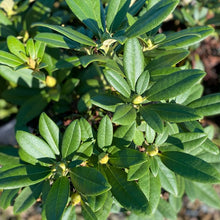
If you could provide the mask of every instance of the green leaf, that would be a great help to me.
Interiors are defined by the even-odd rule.
[[[48,104],[49,100],[44,97],[43,94],[38,94],[34,96],[33,96],[30,98],[25,102],[24,103],[19,110],[19,111],[16,117],[17,119],[17,124],[21,125],[25,125],[25,124],[33,119],[39,115],[45,108]],[[39,104],[40,102],[40,106]]]
[[[77,167],[70,169],[70,174],[71,180],[76,190],[85,195],[92,196],[99,195],[109,190],[111,187],[104,177],[100,172],[93,168],[89,167]]]
[[[155,213],[156,210],[160,200],[161,190],[161,186],[159,176],[154,177],[149,171],[147,174],[148,175],[143,176],[140,180],[139,178],[138,184],[141,189],[147,198],[149,202],[149,204],[151,211],[152,214]]]
[[[20,58],[25,62],[29,60],[28,59],[26,56],[26,51],[24,46],[16,37],[12,36],[8,36],[7,39],[7,43],[9,51],[15,55]]]
[[[193,69],[191,70],[183,70],[170,74],[164,78],[156,82],[146,93],[147,99],[151,101],[165,100],[176,96],[184,92],[189,89],[203,78],[205,74],[204,72],[200,70]]]
[[[100,1],[98,0],[87,0],[83,1],[83,3],[79,0],[66,0],[66,2],[72,11],[92,32],[98,36],[104,31],[103,28],[101,20],[101,16],[100,9],[101,11],[100,5]]]
[[[91,141],[85,142],[79,146],[79,147],[76,152],[74,152],[73,160],[80,160],[84,161],[86,160],[92,155],[94,146],[94,142],[93,140]]]
[[[40,182],[47,178],[51,173],[51,168],[49,167],[38,166],[28,165],[22,165],[7,169],[2,171],[0,168],[0,185],[2,189],[14,189],[26,186],[32,185],[36,183]]]
[[[79,120],[74,120],[67,128],[65,131],[62,142],[61,151],[62,149],[62,158],[65,158],[70,156],[71,155],[79,148],[81,140],[81,131],[80,127]]]
[[[89,196],[87,197],[87,201],[91,209],[95,212],[96,212],[102,208],[106,200],[108,195],[109,195],[108,192],[106,192],[97,196]]]
[[[214,190],[212,185],[208,184],[196,183],[191,181],[185,180],[186,192],[186,193],[190,199],[191,200],[199,199],[201,201],[214,208],[219,209],[220,207],[220,198],[216,191],[217,190]]]
[[[189,132],[191,133],[180,133],[169,136],[165,143],[161,146],[160,145],[160,150],[163,151],[181,151],[181,150],[187,153],[191,152],[193,150],[203,144],[207,138],[207,135],[203,133],[193,133]]]
[[[145,133],[145,137],[148,143],[153,143],[154,140],[156,136],[156,132],[153,130],[155,129],[153,129],[147,124],[146,123]]]
[[[100,62],[105,63],[109,61],[109,58],[105,56],[99,55],[93,54],[95,55],[90,55],[82,56],[80,57],[80,61],[83,67],[85,68],[90,64],[96,61]]]
[[[18,194],[19,190],[20,189],[11,189],[7,190],[3,190],[3,192],[1,192],[0,199],[0,206],[3,210],[4,209],[8,208],[8,206],[13,205],[13,201],[17,194]]]
[[[140,164],[133,165],[129,167],[127,179],[129,181],[137,180],[143,177],[148,171],[150,165],[149,161],[145,161],[147,162],[144,162]]]
[[[27,209],[31,206],[33,205],[40,195],[40,194],[42,190],[42,182],[31,186],[29,186],[23,189],[22,191],[15,200],[14,206],[13,209],[14,213],[17,214],[22,212]]]
[[[20,160],[17,149],[13,147],[8,146],[2,147],[4,146],[0,146],[0,166],[7,166],[7,167],[16,165],[20,164]]]
[[[148,160],[146,154],[140,152],[140,151],[133,149],[129,149],[129,148],[117,152],[109,156],[109,162],[114,166],[123,168],[127,168],[130,166],[143,163],[147,161]]]
[[[179,2],[180,1],[174,0],[170,0],[168,1],[160,1],[151,8],[144,14],[131,26],[130,26],[126,32],[126,36],[130,38],[131,37],[133,37],[138,36],[150,31],[162,23],[162,22],[175,8]]]
[[[154,176],[155,178],[158,174],[159,170],[158,159],[157,161],[156,157],[150,157],[150,169],[152,173]]]
[[[191,108],[181,105],[177,104],[163,103],[159,104],[151,104],[143,107],[143,110],[140,111],[144,111],[144,113],[145,113],[149,111],[155,112],[164,120],[172,122],[180,122],[197,120],[201,118],[201,117],[197,115],[195,110]]]
[[[19,58],[18,57],[14,55],[4,51],[0,51],[0,63],[6,65],[7,65],[14,68],[19,66],[23,64],[25,62]]]
[[[16,71],[12,70],[11,68],[6,66],[0,65],[0,76],[1,76],[8,81],[21,86],[26,87],[36,88],[45,87],[41,84],[40,84],[39,80],[37,80],[31,73],[34,71],[30,69],[20,69]]]
[[[136,116],[136,111],[131,104],[123,104],[118,106],[117,106],[114,114],[112,120],[114,123],[122,125],[128,125],[132,123],[134,120],[135,122]]]
[[[64,211],[62,216],[62,220],[76,220],[76,217],[75,206],[71,206],[73,205],[66,207]]]
[[[195,109],[197,113],[198,114],[202,116],[210,116],[218,114],[220,114],[220,93],[215,93],[217,94],[212,94],[204,96],[194,101],[187,105],[190,107]]]
[[[130,87],[134,92],[135,90],[135,86],[138,79],[142,73],[144,69],[144,56],[139,42],[137,38],[131,38],[126,41],[124,48],[124,55],[123,59],[125,75],[126,75],[128,83],[129,83]]]
[[[108,7],[106,18],[107,28],[110,33],[115,32],[119,27],[125,18],[130,4],[130,0],[113,0],[109,2]]]
[[[143,193],[140,189],[135,181],[127,181],[127,177],[126,173],[122,170],[118,168],[111,167],[107,165],[108,166],[104,166],[104,170],[109,182],[112,186],[111,191],[113,195],[121,205],[127,209],[132,211],[136,213],[150,213],[148,201]]]
[[[106,69],[104,72],[104,74],[106,78],[110,85],[114,87],[118,92],[127,98],[129,98],[131,93],[130,89],[128,84],[121,74],[117,72],[114,70],[110,69]]]
[[[143,72],[142,72],[140,76],[137,81],[136,86],[136,87],[135,91],[140,95],[144,93],[147,89],[149,84],[150,76],[149,71],[147,70]]]
[[[144,134],[143,132],[138,129],[136,129],[135,134],[133,140],[134,144],[138,146],[142,146],[143,142],[145,141]]]
[[[159,171],[158,173],[160,178],[161,186],[167,191],[176,196],[178,196],[178,189],[176,177],[174,173],[165,166],[164,165],[158,158],[156,158],[159,166]]]
[[[92,139],[93,139],[93,135],[92,128],[88,121],[84,118],[81,118],[79,121],[81,130],[81,137],[82,141],[86,141]]]
[[[194,156],[185,153],[172,151],[167,151],[160,155],[162,162],[170,169],[180,175],[191,180],[200,182],[205,183],[218,183],[220,180],[220,175],[218,171],[212,166],[203,160]]]
[[[210,26],[200,26],[198,27],[188,28],[184,30],[182,30],[176,33],[173,33],[167,36],[165,40],[162,42],[161,43],[159,47],[162,48],[169,49],[167,50],[185,47],[192,45],[199,42],[208,36],[213,33],[214,29]]]
[[[177,217],[175,212],[171,205],[166,201],[164,199],[160,198],[159,204],[158,206],[158,210],[164,217],[164,218],[172,220],[176,220]]]
[[[32,38],[31,38],[27,41],[26,46],[26,52],[27,56],[31,57],[32,59],[36,59],[37,57],[36,58],[35,46],[34,42]]]
[[[108,111],[115,112],[115,110],[118,104],[123,103],[123,100],[118,97],[111,95],[104,94],[100,94],[100,95],[95,96],[91,98],[92,103],[95,105],[99,106],[99,107],[104,109]]]
[[[140,113],[144,120],[146,121],[147,125],[148,125],[154,130],[159,133],[162,133],[164,128],[163,122],[159,114],[155,111],[154,111],[147,107],[149,106],[145,106],[140,108]]]
[[[112,144],[113,136],[113,126],[111,121],[109,117],[107,116],[108,115],[104,116],[100,122],[98,129],[97,136],[97,141],[98,147],[106,151],[108,147]]]
[[[53,183],[52,187],[49,192],[47,198],[45,202],[46,210],[46,216],[48,220],[60,219],[62,215],[66,205],[68,201],[70,188],[70,184],[68,178],[64,176],[61,177],[60,177]]]
[[[35,43],[35,47],[36,57],[41,61],[43,57],[45,50],[46,44],[39,41],[36,41]]]
[[[55,47],[67,49],[74,49],[79,48],[79,44],[62,35],[53,33],[48,33],[44,32],[46,33],[38,33],[35,37],[34,39],[41,42],[45,43],[49,46],[51,47]]]
[[[51,148],[53,152],[57,155],[59,155],[60,154],[59,149],[59,129],[57,125],[45,114],[47,113],[43,113],[40,115],[39,124],[39,131],[41,135],[47,142]]]
[[[55,25],[51,25],[43,23],[34,23],[36,24],[32,25],[33,27],[37,26],[46,27],[58,32],[59,33],[63,35],[71,40],[79,43],[82,44],[90,46],[96,46],[96,43],[91,39],[85,35],[79,32],[74,30],[70,27],[66,27]]]
[[[81,201],[82,210],[82,214],[84,218],[84,219],[91,220],[97,220],[97,218],[95,214],[91,208],[86,203],[82,202]]]
[[[17,131],[16,136],[16,138],[21,148],[26,152],[38,160],[44,162],[49,163],[53,163],[54,161],[52,160],[56,158],[53,151],[51,149],[46,142],[45,142],[40,138],[34,135],[24,131]]]

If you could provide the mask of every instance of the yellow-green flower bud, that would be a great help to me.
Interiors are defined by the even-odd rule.
[[[137,105],[142,103],[142,102],[146,100],[146,99],[139,95],[140,96],[138,96],[133,100],[133,104]]]
[[[57,82],[55,78],[51,76],[47,76],[46,79],[46,85],[49,87],[54,87],[55,86]]]
[[[71,201],[73,206],[74,206],[81,202],[81,197],[79,193],[76,192],[72,194],[71,197]]]

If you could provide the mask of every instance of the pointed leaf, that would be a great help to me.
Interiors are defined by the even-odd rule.
[[[132,90],[135,91],[135,85],[137,81],[144,69],[144,56],[139,42],[137,38],[131,38],[126,41],[124,49],[124,57],[123,61],[124,65],[124,69],[127,79],[128,82]]]
[[[170,204],[170,203],[161,198],[160,199],[158,207],[158,211],[162,214],[164,218],[172,220],[176,220],[177,217],[175,212],[171,205]]]
[[[74,161],[76,160],[80,160],[84,161],[88,160],[88,158],[92,155],[94,146],[94,141],[92,140],[93,141],[89,141],[82,143],[84,144],[81,144],[77,150],[77,151],[74,152],[74,155],[72,160]]]
[[[101,11],[100,5],[100,1],[98,0],[87,0],[83,1],[83,3],[79,0],[66,0],[66,2],[72,11],[92,32],[98,36],[104,31],[103,28],[101,20],[101,15],[100,11]]]
[[[32,59],[36,59],[37,58],[36,55],[34,42],[32,38],[31,38],[27,41],[26,46],[26,52],[27,56],[31,57]]]
[[[215,93],[217,94],[212,94],[204,96],[194,101],[187,105],[190,107],[195,109],[197,113],[198,114],[202,116],[210,116],[218,114],[220,114],[220,93]]]
[[[201,159],[191,155],[185,153],[172,151],[169,151],[165,152],[160,156],[163,163],[170,169],[183,177],[191,179],[191,180],[206,183],[216,183],[220,181],[220,173],[212,166],[206,162]]]
[[[75,120],[68,126],[65,132],[63,137],[61,149],[62,151],[62,158],[65,158],[71,155],[79,148],[81,140],[81,132],[80,125],[78,120]]]
[[[40,138],[29,133],[24,131],[17,131],[16,136],[16,138],[21,148],[26,152],[35,158],[43,162],[49,163],[53,163],[53,160],[51,159],[55,159],[55,156],[53,152],[49,146],[41,139]]]
[[[200,81],[204,76],[206,74],[202,71],[193,69],[194,70],[183,70],[170,74],[164,78],[156,82],[146,93],[147,99],[151,101],[165,100],[176,96],[184,92]]]
[[[109,156],[109,162],[114,166],[118,167],[127,168],[130,166],[143,163],[147,161],[148,160],[146,154],[140,152],[140,151],[133,149],[126,149],[117,152]]]
[[[106,78],[110,85],[114,87],[114,89],[115,89],[121,94],[127,98],[129,98],[131,92],[128,84],[121,74],[111,69],[106,69],[104,72],[104,74]]]
[[[51,148],[53,152],[57,155],[59,155],[60,154],[59,149],[59,129],[57,125],[45,114],[47,113],[42,113],[39,120],[39,131],[41,135],[47,142]]]
[[[144,14],[131,26],[130,26],[126,32],[126,36],[129,37],[133,37],[138,36],[145,33],[150,31],[162,23],[163,20],[174,10],[178,3],[178,1],[176,0],[171,0],[167,1],[161,0],[163,1],[160,1],[151,8]]]
[[[143,177],[147,173],[149,169],[150,163],[151,162],[147,161],[146,162],[139,164],[133,165],[129,167],[127,179],[129,181],[137,180]]]
[[[62,216],[62,220],[76,220],[76,217],[75,206],[70,206],[66,207],[64,211]]]
[[[0,185],[2,189],[13,189],[31,185],[42,181],[48,177],[51,173],[51,168],[49,167],[38,166],[28,165],[21,165],[10,169],[2,171],[0,170]]]
[[[87,167],[75,167],[70,170],[70,174],[71,180],[76,190],[85,195],[92,196],[99,195],[109,190],[111,187],[104,177],[100,172],[93,168]]]
[[[103,63],[105,63],[109,61],[109,58],[105,56],[99,55],[93,54],[95,55],[91,55],[81,56],[80,58],[80,62],[85,69],[89,64],[90,64],[96,61]]]
[[[81,130],[81,137],[82,141],[86,141],[92,139],[93,139],[93,135],[92,128],[88,121],[84,118],[81,118],[79,121]]]
[[[107,116],[103,117],[99,125],[97,135],[97,143],[99,147],[105,151],[106,151],[109,146],[111,145],[113,138],[113,126],[111,121],[109,117],[106,115]]]
[[[46,27],[58,32],[59,33],[72,40],[73,41],[78,42],[78,43],[90,46],[96,46],[96,43],[91,39],[85,35],[79,32],[74,30],[70,27],[65,27],[56,25],[52,25],[41,23],[34,23],[36,24],[32,25],[33,27],[37,26]]]
[[[147,70],[143,72],[138,79],[136,85],[136,89],[135,89],[138,94],[140,95],[142,94],[147,90],[150,78],[150,75],[148,70]]]
[[[64,176],[62,176],[57,179],[52,186],[52,187],[49,192],[47,198],[45,202],[46,210],[46,216],[48,220],[60,219],[62,215],[66,205],[68,201],[70,188],[69,189],[70,184],[68,178]]]
[[[91,209],[95,212],[96,212],[102,208],[106,200],[108,195],[109,195],[107,191],[106,193],[101,194],[97,196],[89,196],[87,197],[87,201]]]
[[[82,207],[82,214],[84,218],[84,219],[91,220],[97,220],[97,218],[95,214],[91,208],[85,203],[83,202],[81,203]]]
[[[23,189],[22,191],[15,200],[14,206],[13,209],[14,213],[17,214],[22,212],[27,209],[31,206],[33,205],[40,195],[40,194],[42,190],[42,183],[37,183],[39,184],[34,184],[36,185],[29,186]]]
[[[0,63],[14,68],[19,66],[25,62],[19,58],[18,57],[14,55],[4,51],[0,51]]]
[[[8,208],[8,206],[12,206],[13,205],[13,201],[17,194],[18,194],[19,190],[20,189],[10,189],[6,190],[6,189],[2,191],[4,192],[1,192],[0,199],[0,206],[3,210],[4,209]]]

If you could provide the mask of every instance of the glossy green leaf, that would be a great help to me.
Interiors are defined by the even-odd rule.
[[[174,49],[184,47],[184,48],[188,46],[192,45],[199,42],[208,36],[212,33],[213,33],[213,28],[210,26],[200,26],[198,27],[194,27],[179,31],[179,32],[168,35],[164,41],[160,44],[159,48]]]
[[[39,41],[36,41],[35,43],[35,47],[36,57],[40,60],[42,60],[45,50],[46,44]]]
[[[156,157],[150,157],[150,169],[152,173],[154,176],[155,178],[158,174],[159,170],[158,159],[157,161]]]
[[[215,93],[217,94],[212,94],[204,96],[194,101],[187,105],[190,107],[195,109],[197,113],[198,114],[202,116],[210,116],[218,114],[220,114],[220,93]]]
[[[142,73],[144,69],[144,57],[141,46],[137,38],[131,38],[126,41],[124,48],[124,55],[123,59],[125,75],[126,75],[128,83],[129,83],[130,87],[134,92],[135,90],[135,86],[138,79]]]
[[[59,149],[59,129],[57,125],[45,114],[47,113],[41,113],[39,121],[39,131],[41,135],[46,141],[49,145],[54,153],[57,155],[59,155],[60,154]]]
[[[15,147],[5,146],[6,147],[0,146],[0,166],[7,166],[7,167],[16,165],[20,164],[20,160],[17,149],[13,148]]]
[[[148,143],[153,143],[154,140],[156,136],[156,132],[153,130],[155,129],[153,129],[147,124],[146,123],[145,133],[145,137]]]
[[[71,49],[78,48],[79,46],[79,44],[62,35],[53,33],[48,33],[44,32],[46,33],[38,33],[35,37],[34,39],[41,42],[45,43],[49,46],[51,47],[55,47],[67,49]]]
[[[150,78],[150,75],[148,70],[147,70],[143,72],[142,72],[140,76],[137,81],[136,86],[136,87],[135,91],[140,95],[142,94],[147,90]]]
[[[159,169],[158,173],[160,178],[161,186],[167,191],[176,196],[178,196],[178,189],[176,177],[174,173],[170,170],[157,158],[158,166],[159,164]]]
[[[136,129],[135,134],[133,140],[134,144],[138,146],[142,146],[142,145],[145,140],[143,132],[138,129]]]
[[[106,69],[104,72],[104,74],[106,78],[110,85],[114,87],[114,89],[118,91],[121,94],[127,98],[131,97],[130,96],[130,92],[131,94],[130,88],[128,84],[124,78],[121,74],[111,69]]]
[[[132,211],[136,213],[150,213],[150,210],[147,198],[145,196],[138,186],[136,182],[132,181],[127,182],[127,177],[126,173],[122,170],[118,168],[111,167],[107,165],[107,166],[103,167],[108,180],[111,185],[112,186],[111,191],[113,195],[121,205],[127,209]]]
[[[97,218],[95,214],[91,208],[86,203],[82,202],[81,201],[82,210],[82,214],[84,218],[84,219],[91,220],[97,220]]]
[[[45,202],[46,212],[46,216],[48,220],[60,219],[62,215],[66,205],[68,201],[70,189],[70,184],[68,178],[64,176],[61,177],[60,177],[53,183],[52,187],[49,192],[47,198]]]
[[[220,173],[212,166],[203,160],[194,156],[185,153],[172,151],[167,151],[160,155],[162,162],[171,170],[182,176],[191,180],[200,182],[205,183],[218,183],[220,180]]]
[[[24,60],[24,62],[28,61],[28,58],[26,56],[26,51],[24,46],[16,37],[12,36],[8,36],[7,39],[7,43],[9,51],[15,55],[23,60]]]
[[[182,105],[166,103],[163,103],[159,104],[153,104],[142,107],[145,109],[140,111],[148,112],[150,110],[151,112],[155,112],[164,120],[172,122],[180,122],[197,120],[201,118],[201,117],[197,115],[195,110],[191,108]]]
[[[108,9],[106,17],[107,29],[108,29],[110,33],[115,32],[123,21],[126,16],[126,14],[129,8],[130,2],[130,0],[113,0],[109,2]]]
[[[126,32],[126,36],[129,37],[133,37],[138,36],[145,33],[150,31],[162,23],[163,20],[174,10],[178,3],[178,1],[176,0],[171,0],[167,1],[161,1],[156,4],[149,10],[144,14],[131,26],[130,26]]]
[[[74,14],[95,34],[99,36],[99,35],[104,31],[103,28],[101,20],[100,5],[100,1],[98,0],[85,0],[83,3],[79,0],[66,0],[66,2]]]
[[[61,147],[62,155],[63,158],[69,157],[71,155],[79,148],[81,140],[81,132],[80,125],[78,120],[74,120],[67,128],[63,136],[62,145]]]
[[[172,220],[176,220],[177,217],[175,212],[171,205],[170,206],[169,202],[168,202],[163,199],[161,197],[158,205],[158,211],[162,214],[164,218]]]
[[[42,190],[42,183],[37,183],[37,184],[24,188],[15,200],[14,206],[13,209],[14,213],[17,214],[22,212],[27,209],[31,206],[33,205],[40,195],[40,194]]]
[[[145,106],[140,108],[140,113],[143,118],[150,127],[154,130],[159,133],[162,133],[164,128],[164,125],[162,120],[159,114],[155,111],[154,111],[147,107],[149,106]]]
[[[143,163],[147,161],[147,155],[139,151],[134,149],[129,149],[129,148],[117,152],[109,156],[109,162],[114,166],[123,168],[127,168],[130,166]]]
[[[21,107],[16,117],[17,119],[17,124],[19,124],[23,125],[30,121],[36,117],[40,115],[48,104],[49,100],[46,98],[45,98],[43,94],[38,94],[30,98],[25,102],[24,103]],[[40,102],[40,106],[39,104]]]
[[[182,198],[180,197],[175,197],[174,195],[170,194],[169,197],[169,202],[172,207],[175,211],[177,213],[181,210],[182,206]]]
[[[31,38],[27,41],[26,46],[26,52],[27,56],[31,57],[32,59],[36,59],[35,45],[33,39]]]
[[[161,186],[159,176],[154,177],[149,171],[147,174],[148,175],[143,176],[138,182],[138,184],[141,189],[147,198],[149,202],[149,204],[152,214],[155,213],[156,210],[160,200],[161,190]]]
[[[111,145],[113,138],[113,126],[111,121],[109,117],[107,115],[103,117],[99,125],[97,135],[97,143],[99,147],[105,151],[106,151],[109,146]]]
[[[33,185],[36,183],[40,182],[47,178],[51,173],[51,168],[47,167],[40,166],[26,165],[21,165],[13,168],[9,168],[8,170],[1,171],[2,167],[0,170],[0,185],[2,189],[14,189],[26,186]]]
[[[73,206],[70,206],[66,207],[64,211],[62,216],[62,220],[76,220],[76,217],[75,206],[71,205]]]
[[[210,139],[206,139],[206,140],[201,146],[201,148],[205,150],[207,152],[212,153],[210,154],[215,155],[219,154],[219,147],[214,144]]]
[[[187,153],[191,152],[193,150],[203,144],[207,138],[207,135],[203,133],[193,133],[189,132],[191,133],[180,133],[174,134],[168,137],[168,138],[166,141],[160,148],[161,151],[181,151],[181,150]]]
[[[143,163],[130,166],[128,172],[127,176],[127,180],[130,181],[137,180],[143,177],[148,171],[150,164],[150,163],[151,162],[147,161]]]
[[[103,94],[104,95],[100,95],[102,94],[95,96],[91,98],[91,102],[95,105],[99,106],[99,107],[104,109],[108,111],[115,112],[115,110],[118,104],[123,103],[122,99],[119,98],[119,97],[111,95]]]
[[[20,189],[5,189],[5,191],[4,189],[2,193],[1,191],[0,200],[0,207],[3,209],[5,209],[12,205],[13,205],[13,201],[17,194],[18,194],[19,190]]]
[[[25,62],[19,58],[18,57],[14,55],[4,51],[0,51],[0,63],[14,68],[19,66],[23,64]]]
[[[118,106],[117,106],[114,114],[112,120],[114,123],[122,125],[128,125],[132,123],[134,120],[135,122],[136,116],[136,111],[133,107],[132,105],[128,104],[123,104]]]
[[[89,167],[75,167],[70,170],[70,174],[71,180],[76,190],[85,195],[92,196],[100,195],[101,194],[109,190],[111,187],[104,177],[100,172],[93,168]]]
[[[198,82],[204,77],[205,73],[203,71],[194,69],[192,70],[182,70],[168,75],[167,77],[160,80],[155,83],[146,93],[147,99],[151,101],[165,100],[176,96],[184,92],[190,88]]]
[[[93,54],[95,55],[90,55],[82,56],[80,57],[80,61],[83,67],[85,68],[90,64],[97,61],[98,62],[105,63],[110,60],[109,59],[109,58],[105,56],[99,55]]]
[[[186,189],[186,193],[190,199],[191,200],[199,199],[201,201],[214,208],[219,209],[220,207],[220,198],[216,191],[213,187],[212,185],[199,183],[194,182],[187,180],[185,180]]]
[[[34,135],[24,131],[17,131],[16,136],[16,138],[21,148],[26,152],[35,158],[43,162],[49,163],[53,163],[53,159],[55,159],[55,157],[54,153],[51,149],[46,142],[45,142],[40,138]]]
[[[102,208],[106,200],[108,195],[109,195],[108,192],[106,192],[97,196],[89,196],[87,197],[87,201],[91,209],[95,212],[96,212]]]
[[[96,46],[96,43],[91,39],[85,35],[77,31],[76,31],[70,27],[66,27],[55,25],[51,25],[43,23],[35,23],[33,26],[33,27],[36,26],[46,27],[55,31],[59,33],[72,40],[73,41],[78,42],[78,43],[90,46]]]
[[[84,118],[81,118],[79,121],[80,126],[81,130],[81,137],[82,141],[86,141],[90,139],[93,139],[93,135],[92,128],[88,121]]]

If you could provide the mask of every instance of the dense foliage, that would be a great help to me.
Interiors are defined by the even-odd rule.
[[[174,10],[178,4],[178,0],[145,1],[117,0],[104,1],[96,0],[68,0],[56,2],[39,0],[31,3],[27,1],[9,1],[0,13],[1,21],[0,77],[5,89],[1,93],[1,97],[9,103],[18,106],[16,129],[16,138],[20,148],[0,147],[0,187],[3,191],[0,197],[0,207],[5,208],[12,204],[14,208],[14,213],[20,213],[32,205],[37,200],[42,202],[42,219],[76,219],[75,206],[80,203],[84,219],[106,219],[112,210],[130,210],[130,219],[176,219],[176,214],[180,210],[182,197],[185,193],[192,199],[198,198],[216,208],[220,208],[220,199],[211,184],[220,182],[219,149],[211,140],[209,135],[199,122],[205,116],[220,115],[220,93],[202,96],[203,88],[201,81],[206,73],[199,69],[193,69],[184,61],[189,54],[189,47],[198,43],[215,32],[211,26],[196,26],[195,22],[189,28],[176,32],[161,32],[161,24]],[[165,200],[160,195],[165,191],[169,193],[169,199]],[[29,133],[31,126],[35,134]],[[36,127],[36,118],[40,119]]]

